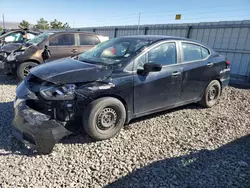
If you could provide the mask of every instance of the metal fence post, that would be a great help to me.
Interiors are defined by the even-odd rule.
[[[147,32],[149,28],[147,27],[145,27],[144,30],[144,35],[147,35]]]
[[[117,32],[118,28],[115,28],[114,31],[114,38],[116,38],[117,34]]]
[[[190,32],[192,28],[192,26],[188,26],[186,38],[190,38]]]

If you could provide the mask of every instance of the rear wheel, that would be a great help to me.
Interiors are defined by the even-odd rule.
[[[32,68],[38,65],[37,63],[33,62],[25,62],[23,63],[22,63],[18,66],[17,71],[17,75],[20,80],[23,80],[29,73],[31,68]]]
[[[211,81],[207,87],[201,100],[199,103],[200,104],[204,107],[208,107],[207,108],[214,106],[217,102],[221,94],[221,85],[218,80],[215,80]]]
[[[105,97],[96,100],[91,103],[87,108],[84,114],[83,119],[83,127],[85,131],[86,131],[88,135],[97,140],[102,140],[111,138],[118,134],[125,123],[126,117],[126,111],[124,106],[122,102],[115,98],[109,97]]]

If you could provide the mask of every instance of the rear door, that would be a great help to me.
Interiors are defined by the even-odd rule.
[[[78,53],[78,49],[76,44],[75,35],[74,33],[62,33],[52,36],[49,40],[49,44],[48,48],[51,54],[51,57],[46,61],[49,61],[66,57],[69,57],[77,54]]]
[[[85,52],[86,51],[92,48],[99,43],[100,43],[99,39],[94,35],[83,34],[79,33],[79,46],[78,50],[79,48],[79,53]]]
[[[197,100],[202,96],[205,89],[209,83],[212,79],[212,78],[216,76],[214,69],[214,63],[212,60],[211,53],[209,49],[197,43],[187,42],[182,41],[181,43],[180,41],[180,48],[182,55],[181,62],[183,69],[183,75],[182,88],[180,100],[184,102]]]

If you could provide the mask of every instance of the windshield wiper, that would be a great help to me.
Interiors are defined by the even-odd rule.
[[[98,63],[101,64],[105,64],[105,63],[98,61],[86,59],[81,59],[79,56],[78,60],[84,62],[93,64],[94,62],[94,64]]]

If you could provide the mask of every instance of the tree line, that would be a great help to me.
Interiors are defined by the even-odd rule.
[[[44,30],[51,29],[64,29],[69,28],[71,27],[67,24],[69,23],[64,23],[55,19],[54,20],[49,22],[50,21],[48,21],[43,18],[42,18],[36,22],[38,23],[32,27],[35,28]],[[28,21],[24,20],[23,20],[19,23],[18,27],[20,28],[24,28],[29,29],[31,25]]]

